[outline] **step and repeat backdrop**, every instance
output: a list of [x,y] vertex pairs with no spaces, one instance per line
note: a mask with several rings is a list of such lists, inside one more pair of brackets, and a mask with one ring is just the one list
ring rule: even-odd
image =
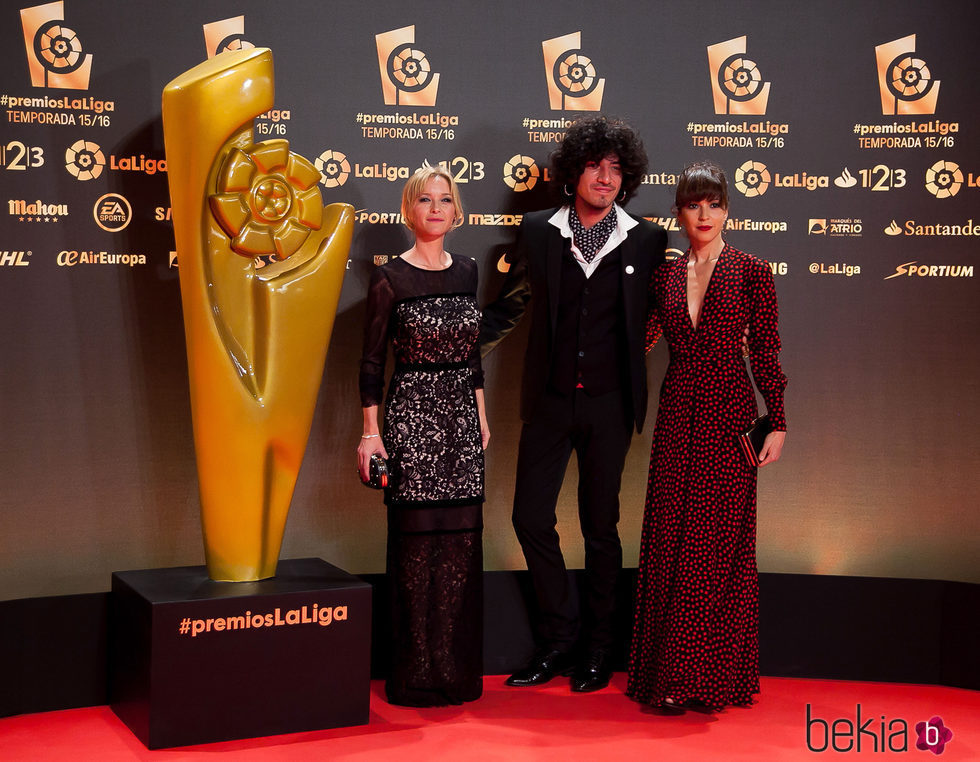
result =
[[[980,81],[973,66],[980,8],[976,2],[708,2],[698,3],[565,2],[468,4],[215,1],[170,3],[73,0],[36,5],[1,0],[0,5],[0,414],[0,599],[106,590],[113,570],[203,563],[181,312],[160,115],[161,91],[170,80],[218,51],[253,46],[271,47],[276,65],[276,106],[253,123],[256,139],[283,139],[320,170],[323,201],[354,204],[357,226],[311,438],[286,532],[283,557],[318,556],[358,574],[384,569],[385,508],[356,478],[354,450],[360,431],[357,373],[366,285],[372,269],[410,245],[398,215],[401,184],[420,165],[445,164],[461,184],[467,224],[448,238],[449,248],[479,262],[482,302],[490,301],[503,281],[498,262],[511,247],[522,213],[554,205],[548,158],[572,119],[591,111],[621,116],[639,129],[650,157],[649,173],[629,209],[669,228],[672,248],[686,248],[670,209],[677,172],[690,160],[712,157],[726,169],[732,188],[728,241],[771,262],[779,294],[789,430],[784,460],[759,474],[759,563],[761,571],[980,580],[980,402],[980,271]],[[486,360],[492,439],[488,459],[485,548],[488,569],[523,567],[509,519],[519,426],[517,397],[526,329],[523,325]],[[636,563],[653,415],[631,449],[622,495],[622,532],[628,565]],[[572,565],[581,565],[573,462],[560,506],[560,527]],[[660,345],[648,359],[654,399],[668,357]]]

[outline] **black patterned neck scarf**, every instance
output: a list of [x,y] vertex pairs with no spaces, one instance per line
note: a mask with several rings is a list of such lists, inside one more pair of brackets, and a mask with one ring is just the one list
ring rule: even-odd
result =
[[591,263],[598,253],[606,243],[617,224],[617,215],[615,206],[610,207],[610,211],[604,218],[588,229],[583,226],[572,204],[569,214],[569,223],[573,236],[573,241],[587,263]]

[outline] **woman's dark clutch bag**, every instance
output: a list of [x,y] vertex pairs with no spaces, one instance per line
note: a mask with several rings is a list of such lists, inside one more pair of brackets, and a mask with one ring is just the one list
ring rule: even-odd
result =
[[739,436],[739,443],[750,466],[758,467],[760,460],[759,456],[767,436],[772,430],[769,414],[765,414],[753,421],[749,429]]
[[364,484],[375,489],[382,489],[388,487],[388,472],[386,460],[376,453],[371,456],[369,467],[369,481]]

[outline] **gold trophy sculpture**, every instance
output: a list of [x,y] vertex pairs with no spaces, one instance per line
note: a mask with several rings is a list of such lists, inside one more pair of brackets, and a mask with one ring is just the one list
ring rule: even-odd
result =
[[274,106],[273,61],[268,48],[224,52],[172,80],[163,91],[163,124],[188,358],[191,406],[208,574],[216,581],[250,581],[274,576],[290,502],[307,442],[352,237],[354,208],[347,204],[322,205],[318,185],[320,174],[309,161],[291,152],[286,139],[253,143],[252,119]]

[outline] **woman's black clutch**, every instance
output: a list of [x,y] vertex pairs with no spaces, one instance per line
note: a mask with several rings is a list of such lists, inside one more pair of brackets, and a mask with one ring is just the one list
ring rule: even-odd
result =
[[376,453],[371,456],[369,467],[369,481],[364,484],[375,489],[385,489],[388,485],[388,470],[386,462],[379,454]]
[[757,467],[760,461],[759,454],[768,435],[772,430],[769,414],[766,414],[754,420],[749,429],[739,436],[739,442],[750,466]]

